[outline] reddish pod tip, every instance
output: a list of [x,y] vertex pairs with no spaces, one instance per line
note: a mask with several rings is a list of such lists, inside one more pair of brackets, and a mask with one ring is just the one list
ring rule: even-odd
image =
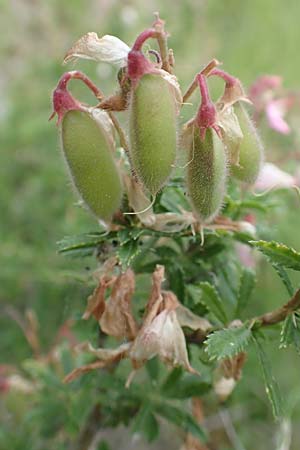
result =
[[201,73],[196,76],[200,90],[202,99],[200,107],[197,114],[195,122],[200,129],[200,136],[203,141],[205,138],[207,128],[211,128],[215,130],[217,134],[221,137],[221,133],[219,128],[216,122],[216,108],[210,97],[206,80],[206,77]]
[[68,111],[73,110],[83,110],[82,104],[72,96],[70,92],[67,90],[67,86],[68,82],[72,79],[79,79],[85,83],[86,85],[93,93],[98,99],[102,97],[102,93],[100,91],[92,81],[83,73],[79,71],[70,71],[63,74],[59,81],[57,86],[53,93],[52,102],[53,100],[53,111],[48,120],[52,120],[56,113],[58,117],[57,124],[58,125],[60,124],[64,116]]

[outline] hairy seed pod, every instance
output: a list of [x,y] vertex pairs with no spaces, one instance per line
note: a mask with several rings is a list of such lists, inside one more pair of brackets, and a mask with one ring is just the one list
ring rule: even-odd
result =
[[232,165],[231,170],[233,176],[239,180],[249,184],[253,184],[257,178],[260,170],[263,157],[263,147],[256,130],[246,110],[239,101],[235,106],[235,113],[238,119],[243,135],[239,148],[239,160],[238,165]]
[[207,223],[213,220],[221,208],[226,188],[226,181],[227,165],[225,149],[222,142],[215,132],[210,128],[206,129],[206,134],[203,141],[200,136],[200,128],[194,125],[193,135],[189,147],[189,158],[190,162],[187,167],[187,184],[189,197],[194,210],[201,222]]
[[131,145],[130,154],[131,163],[135,172],[140,180],[149,192],[154,195],[159,191],[170,175],[176,156],[176,108],[174,96],[170,83],[161,76],[157,74],[146,74],[142,76],[137,85],[133,90],[130,105],[130,141]]
[[113,158],[112,152],[113,148],[111,138],[106,128],[106,123],[94,119],[88,112],[76,110],[66,112],[63,118],[62,125],[62,142],[63,150],[70,172],[73,182],[83,200],[87,205],[90,210],[96,217],[105,222],[109,221],[114,213],[120,205],[122,196],[122,185],[120,176]]

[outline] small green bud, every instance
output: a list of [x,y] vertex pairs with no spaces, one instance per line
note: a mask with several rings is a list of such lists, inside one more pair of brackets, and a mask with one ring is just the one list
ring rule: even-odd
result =
[[100,119],[96,120],[88,112],[76,110],[70,110],[64,116],[62,122],[62,144],[63,150],[70,172],[72,179],[77,190],[83,200],[94,215],[105,222],[110,221],[113,214],[119,207],[122,199],[122,186],[121,179],[112,155],[113,147],[112,140],[107,127],[107,123]]
[[252,185],[256,180],[258,176],[263,158],[263,146],[256,130],[253,124],[241,102],[237,102],[235,105],[235,113],[238,119],[243,136],[239,146],[238,157],[238,164],[231,166],[232,175],[239,180]]
[[137,86],[133,89],[130,104],[130,144],[131,142],[130,155],[131,163],[135,172],[140,180],[149,192],[154,195],[159,191],[170,175],[176,156],[176,107],[174,95],[171,84],[158,74],[145,74],[139,80]]
[[194,210],[201,222],[210,222],[218,213],[221,208],[226,188],[226,181],[227,165],[225,149],[222,142],[218,136],[211,128],[207,128],[203,141],[200,135],[200,128],[194,125],[193,133],[189,145],[189,158],[190,162],[187,167],[187,184],[189,197]]

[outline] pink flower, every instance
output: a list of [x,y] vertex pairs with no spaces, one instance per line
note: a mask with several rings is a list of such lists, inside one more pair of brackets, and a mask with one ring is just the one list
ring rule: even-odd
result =
[[293,176],[277,167],[277,166],[271,163],[265,163],[262,167],[258,178],[253,188],[258,191],[265,191],[273,189],[290,188],[296,185],[297,181]]
[[249,91],[249,97],[255,108],[254,118],[255,122],[259,121],[263,113],[265,113],[269,127],[278,132],[286,135],[290,133],[290,128],[284,118],[288,111],[294,106],[296,98],[295,94],[282,92],[282,79],[280,76],[270,75],[266,75],[258,78],[250,88]]
[[269,126],[273,129],[277,131],[282,134],[290,134],[290,127],[283,118],[286,114],[291,102],[289,98],[285,97],[280,99],[270,101],[266,106],[266,114]]

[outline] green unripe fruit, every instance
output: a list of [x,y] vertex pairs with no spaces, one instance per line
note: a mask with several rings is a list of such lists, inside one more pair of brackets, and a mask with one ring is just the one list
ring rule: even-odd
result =
[[139,80],[138,84],[133,90],[130,105],[130,155],[131,163],[135,172],[140,180],[149,192],[154,195],[159,191],[170,175],[176,156],[176,111],[174,95],[169,83],[159,75],[155,74],[146,74]]
[[225,149],[222,142],[215,132],[209,128],[206,131],[205,139],[201,140],[199,127],[195,126],[189,148],[189,158],[190,162],[187,167],[187,184],[189,197],[194,210],[201,222],[210,222],[218,213],[222,205],[223,200],[226,188],[226,181],[227,165]]
[[263,147],[256,130],[244,107],[243,107],[239,101],[235,106],[235,113],[238,118],[243,135],[239,148],[239,154],[238,165],[232,165],[231,170],[233,176],[239,180],[252,185],[257,179],[260,169],[263,157]]
[[122,197],[122,186],[121,179],[112,155],[112,143],[109,135],[107,131],[100,121],[94,119],[89,113],[76,110],[66,112],[62,122],[62,142],[63,150],[70,172],[74,184],[83,200],[93,214],[101,220],[106,222],[110,220],[114,212],[119,208]]

